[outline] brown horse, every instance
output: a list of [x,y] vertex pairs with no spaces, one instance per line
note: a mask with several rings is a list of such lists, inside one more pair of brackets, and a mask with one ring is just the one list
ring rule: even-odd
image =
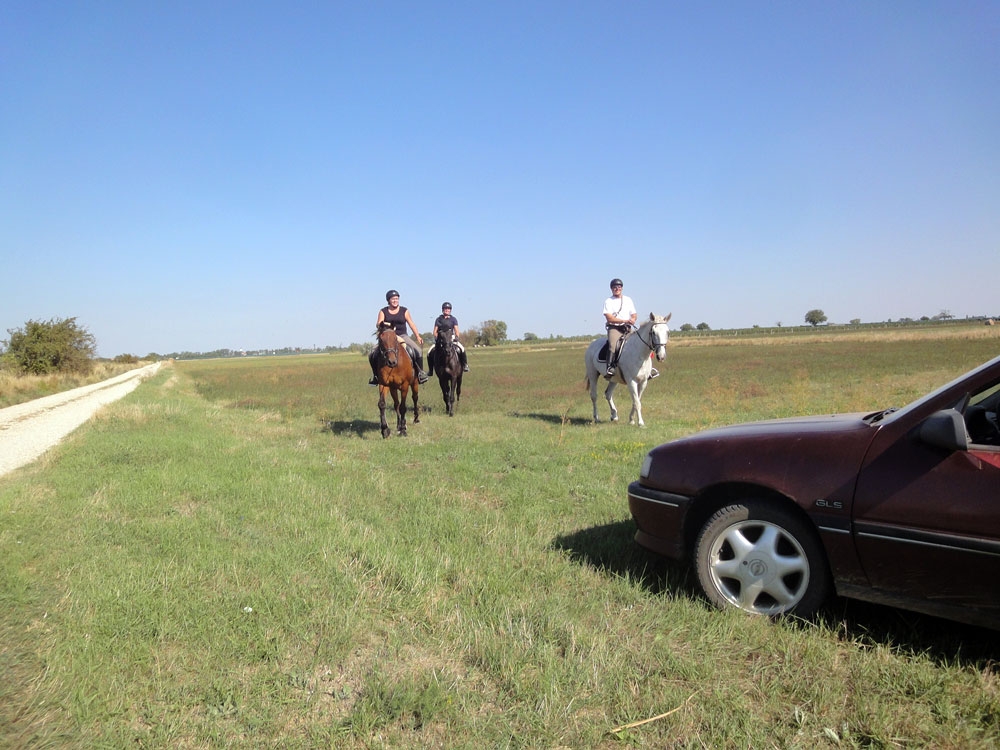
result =
[[458,350],[454,343],[454,331],[450,328],[441,328],[438,333],[435,347],[432,352],[431,370],[437,372],[448,417],[454,415],[454,408],[456,400],[460,400],[463,371]]
[[398,435],[407,436],[406,419],[406,401],[408,392],[412,391],[414,417],[412,422],[419,423],[418,393],[419,389],[415,369],[406,347],[398,338],[391,324],[383,322],[377,332],[378,348],[377,361],[377,371],[381,433],[384,439],[392,433],[386,419],[386,395],[391,392],[396,418]]

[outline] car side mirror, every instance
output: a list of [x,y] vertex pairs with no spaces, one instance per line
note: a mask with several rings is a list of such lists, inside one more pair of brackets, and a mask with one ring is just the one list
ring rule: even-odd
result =
[[955,409],[946,409],[934,413],[923,422],[919,429],[919,436],[922,441],[933,446],[952,451],[967,451],[969,447],[969,439],[964,420],[963,415]]

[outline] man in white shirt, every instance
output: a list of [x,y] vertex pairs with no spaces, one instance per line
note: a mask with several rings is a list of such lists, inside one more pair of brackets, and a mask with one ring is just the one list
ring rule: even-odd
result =
[[611,295],[604,301],[603,314],[606,320],[607,337],[609,346],[608,365],[606,374],[607,378],[613,377],[616,370],[619,352],[618,345],[624,335],[631,330],[637,319],[637,311],[631,298],[623,294],[623,283],[620,278],[615,278],[610,281]]

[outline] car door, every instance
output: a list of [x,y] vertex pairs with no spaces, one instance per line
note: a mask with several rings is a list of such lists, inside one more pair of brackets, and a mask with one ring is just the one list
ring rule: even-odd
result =
[[953,607],[978,608],[1000,621],[1000,446],[972,445],[969,450],[947,450],[922,441],[916,424],[907,430],[889,430],[875,439],[870,455],[875,457],[859,473],[854,506],[854,536],[858,556],[872,587],[886,593],[885,599],[900,598],[900,604],[920,602],[915,608],[927,611]]

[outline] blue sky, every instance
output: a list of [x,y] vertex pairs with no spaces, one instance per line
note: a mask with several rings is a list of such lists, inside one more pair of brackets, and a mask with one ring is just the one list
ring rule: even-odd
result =
[[62,2],[9,0],[0,8],[0,334],[31,320],[74,317],[96,336],[100,355],[335,345],[369,340],[387,288],[396,288],[425,332],[447,298],[464,328],[492,319],[506,321],[509,336],[603,334],[601,308],[611,276],[622,277],[641,314],[673,312],[673,324],[706,322],[713,328],[801,324],[808,309],[821,308],[832,322],[1000,313],[1000,4],[993,2],[495,2]]

